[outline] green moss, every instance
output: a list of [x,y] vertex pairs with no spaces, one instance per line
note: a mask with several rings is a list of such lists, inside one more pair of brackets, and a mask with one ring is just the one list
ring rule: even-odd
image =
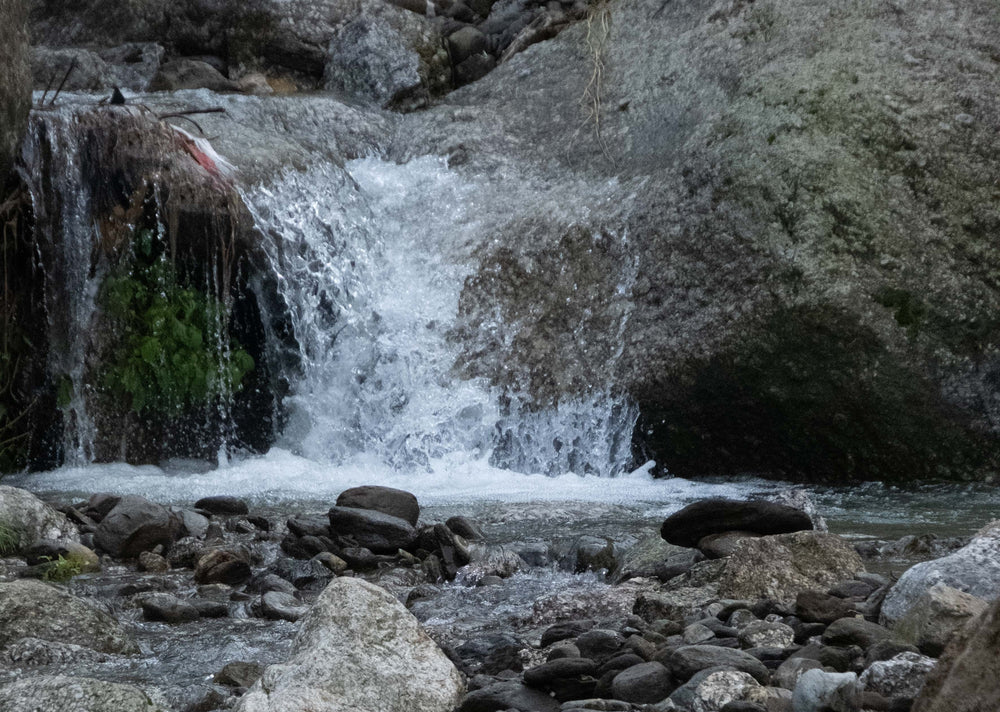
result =
[[8,525],[0,523],[0,556],[8,556],[17,552],[20,546],[20,534],[16,529]]
[[206,404],[217,395],[238,390],[243,378],[254,366],[253,359],[237,345],[226,355],[219,351],[220,334],[227,319],[224,304],[200,291],[179,284],[173,267],[159,248],[153,232],[143,231],[136,236],[134,259],[111,275],[102,286],[101,304],[114,325],[116,343],[104,368],[102,383],[112,394],[121,399],[135,412],[173,417],[190,408]]
[[45,566],[45,570],[42,576],[42,581],[55,582],[65,582],[82,573],[83,565],[81,561],[75,557],[71,556],[65,557],[61,555],[55,560],[49,560]]

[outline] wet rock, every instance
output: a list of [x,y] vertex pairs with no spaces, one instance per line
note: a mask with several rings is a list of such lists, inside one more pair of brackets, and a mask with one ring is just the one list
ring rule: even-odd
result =
[[871,666],[875,661],[887,660],[892,658],[901,653],[918,653],[919,649],[913,645],[897,639],[890,639],[877,642],[866,651],[865,660],[865,667]]
[[806,622],[829,624],[839,619],[855,615],[856,611],[848,604],[838,597],[813,590],[801,591],[796,597],[795,604],[795,613],[797,617]]
[[150,551],[159,545],[168,550],[177,537],[180,525],[165,507],[138,496],[128,495],[120,499],[101,521],[95,534],[95,544],[113,557],[122,559],[135,558],[143,551]]
[[402,490],[381,486],[360,486],[343,491],[336,500],[336,506],[373,510],[407,521],[412,526],[416,526],[419,516],[420,510],[417,498],[411,493]]
[[715,638],[715,634],[711,629],[700,623],[694,623],[685,627],[682,636],[685,644],[694,645],[706,642]]
[[987,610],[978,615],[949,642],[937,665],[929,674],[922,690],[912,707],[912,712],[977,712],[1000,709],[1000,685],[996,684],[1000,676],[1000,599],[992,602]]
[[22,580],[0,584],[0,647],[25,636],[85,646],[100,652],[130,654],[137,651],[137,647],[126,630],[111,616],[63,590],[34,580]]
[[0,657],[5,663],[18,666],[31,667],[44,666],[58,664],[62,665],[107,662],[111,656],[80,645],[58,642],[30,637],[25,637],[17,640],[3,648]]
[[372,552],[392,554],[399,549],[409,549],[417,540],[417,532],[409,522],[403,519],[372,510],[334,506],[329,512],[330,529],[334,534],[352,539],[358,546],[370,549]]
[[37,712],[41,710],[64,710],[78,712],[162,712],[171,712],[152,702],[145,692],[135,686],[106,682],[89,678],[55,675],[28,677],[0,687],[0,707],[7,712]]
[[918,654],[904,652],[888,660],[875,662],[862,673],[859,679],[866,689],[874,691],[890,699],[898,698],[915,699],[920,692],[927,676],[936,664],[935,659]]
[[765,621],[752,621],[741,629],[738,636],[740,644],[745,648],[768,647],[787,648],[793,645],[795,636],[792,628],[782,623]]
[[517,681],[504,681],[470,692],[461,703],[458,712],[501,712],[507,710],[529,710],[533,712],[560,712],[560,703],[544,692],[528,687]]
[[260,663],[254,662],[237,661],[228,663],[214,676],[214,681],[218,684],[233,687],[251,687],[262,675],[265,668]]
[[881,611],[881,620],[888,625],[892,625],[906,614],[921,595],[937,583],[942,583],[959,590],[981,598],[992,598],[1000,586],[1000,522],[994,522],[980,530],[966,546],[947,556],[914,565],[903,574],[886,595]]
[[161,621],[173,624],[183,623],[197,620],[200,616],[198,609],[189,602],[180,599],[168,593],[154,593],[143,596],[139,601],[145,618],[151,621]]
[[620,551],[616,544],[611,539],[588,536],[583,536],[574,543],[574,560],[573,570],[577,573],[588,571],[603,571],[610,572],[618,568]]
[[329,516],[317,515],[312,516],[301,516],[291,517],[287,519],[287,526],[289,530],[294,536],[299,538],[309,536],[317,537],[330,535]]
[[153,42],[134,42],[103,49],[99,49],[98,53],[109,69],[111,80],[109,85],[140,92],[146,92],[158,70],[165,53],[163,46]]
[[899,637],[916,645],[924,653],[935,657],[940,655],[954,633],[962,628],[971,618],[982,613],[989,604],[982,599],[963,592],[941,583],[937,583],[920,596],[901,619],[896,622],[891,628]]
[[625,639],[623,635],[615,630],[593,628],[579,635],[576,639],[575,643],[583,657],[591,659],[600,664],[617,654],[625,644]]
[[749,688],[760,687],[760,683],[747,673],[733,670],[705,670],[696,674],[687,682],[670,695],[670,700],[683,709],[697,710],[701,712],[717,712],[730,702],[743,699]]
[[202,584],[220,583],[232,585],[242,583],[250,579],[252,571],[246,556],[242,553],[221,549],[215,549],[206,553],[199,558],[195,568],[194,578],[197,583]]
[[179,525],[178,538],[188,537],[199,538],[205,535],[210,525],[210,520],[202,514],[189,509],[171,507],[170,511],[177,518]]
[[675,681],[685,682],[698,672],[715,667],[730,668],[747,673],[763,685],[770,681],[770,673],[762,663],[751,655],[739,650],[714,646],[699,645],[697,646],[684,646],[658,654],[656,659],[664,664],[671,672]]
[[226,495],[217,495],[201,498],[194,504],[195,508],[214,514],[221,515],[245,515],[249,513],[249,508],[246,501],[238,497]]
[[[34,89],[39,90],[57,86],[66,77],[64,91],[103,91],[111,88],[113,80],[110,70],[102,58],[95,52],[80,48],[54,48],[42,46],[36,46],[31,49],[30,59]],[[75,68],[67,75],[71,63]]]
[[28,3],[20,0],[6,4],[0,14],[0,69],[5,79],[0,89],[0,153],[0,175],[6,176],[24,133],[31,104],[31,73],[29,61],[29,40],[25,22]]
[[790,691],[794,690],[800,677],[808,670],[821,669],[823,665],[817,660],[808,658],[794,657],[790,657],[781,664],[775,671],[773,675],[773,681],[777,686]]
[[596,622],[592,620],[576,620],[557,623],[549,627],[542,633],[540,646],[544,648],[562,640],[575,638],[590,630],[595,626]]
[[358,579],[338,578],[330,583],[301,622],[288,661],[284,664],[268,666],[262,677],[236,705],[237,712],[301,712],[326,706],[323,700],[336,699],[344,708],[362,712],[449,712],[460,703],[464,687],[459,673],[406,609],[384,590]]
[[138,561],[138,570],[153,573],[164,573],[170,570],[170,565],[169,561],[159,554],[144,551],[139,554]]
[[462,516],[453,516],[446,520],[446,526],[454,533],[471,542],[481,541],[485,538],[478,523],[468,517]]
[[881,586],[871,581],[865,581],[858,579],[850,579],[838,583],[831,587],[827,592],[829,595],[844,599],[865,599]]
[[524,671],[524,681],[526,685],[551,693],[554,698],[561,701],[580,699],[592,696],[597,684],[597,662],[588,658],[563,658],[550,661]]
[[767,598],[790,604],[800,591],[828,586],[864,569],[860,558],[851,546],[841,538],[831,534],[809,531],[743,540],[732,555],[726,561],[726,568],[719,582],[719,596],[731,598]]
[[292,622],[297,622],[309,611],[309,606],[291,594],[280,591],[269,591],[262,595],[255,609],[255,613],[262,617],[274,620],[284,620]]
[[683,587],[670,591],[657,593],[653,592],[643,592],[637,596],[632,612],[650,622],[659,619],[666,619],[681,621],[691,615],[695,614],[706,604],[718,598],[714,587]]
[[174,91],[184,89],[206,89],[217,92],[234,92],[239,91],[239,85],[225,77],[213,66],[203,61],[185,58],[181,58],[161,64],[149,87],[149,91]]
[[689,570],[692,565],[704,557],[700,552],[666,543],[659,535],[650,535],[640,540],[622,554],[619,568],[611,574],[610,579],[615,582],[637,577],[656,578],[662,581],[666,581]]
[[472,26],[466,26],[449,35],[447,40],[449,45],[452,61],[456,65],[460,64],[471,56],[488,52],[489,42],[485,35],[478,29]]
[[830,673],[819,670],[808,670],[801,676],[793,693],[793,706],[795,712],[858,712],[861,689],[855,673]]
[[96,572],[101,570],[100,560],[94,551],[80,543],[70,540],[39,539],[23,552],[27,563],[31,566],[54,562],[61,558],[73,562],[79,569],[80,573]]
[[731,531],[708,535],[699,540],[696,548],[709,559],[716,559],[728,557],[734,552],[740,541],[747,538],[755,538],[761,536],[752,532],[740,531]]
[[455,650],[465,665],[465,672],[470,675],[476,674],[496,675],[506,670],[519,671],[523,668],[519,655],[520,651],[526,647],[524,643],[510,635],[503,633],[487,633],[478,636],[458,646]]
[[635,665],[624,670],[616,675],[612,683],[612,694],[615,699],[633,703],[654,703],[667,698],[675,687],[672,677],[668,669],[661,663],[653,661]]
[[828,626],[822,637],[824,644],[838,646],[857,645],[866,650],[876,643],[895,638],[894,634],[885,628],[861,618],[850,617],[836,620]]
[[166,557],[172,567],[177,568],[194,568],[204,552],[205,546],[204,542],[198,540],[190,537],[186,537],[175,542],[168,552]]
[[197,611],[201,618],[222,618],[229,616],[229,607],[223,602],[215,600],[195,599],[187,600]]
[[347,569],[348,565],[346,561],[330,552],[321,552],[312,558],[311,561],[318,563],[325,567],[329,572],[335,575],[341,574]]
[[[13,551],[18,552],[41,539],[79,541],[79,535],[75,526],[61,513],[44,503],[26,490],[0,485],[0,520],[16,537],[16,541],[12,543]],[[1,125],[0,130],[9,130]]]
[[798,509],[774,503],[759,501],[741,501],[722,499],[706,499],[689,505],[667,518],[661,527],[661,535],[667,542],[680,546],[695,547],[701,539],[709,535],[733,531],[745,531],[763,535],[773,535],[813,529],[813,525],[807,514]]

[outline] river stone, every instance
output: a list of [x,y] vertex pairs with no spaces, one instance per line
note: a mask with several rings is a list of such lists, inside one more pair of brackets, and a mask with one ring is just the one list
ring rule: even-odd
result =
[[95,533],[95,544],[114,557],[122,559],[136,558],[140,552],[151,550],[158,545],[168,549],[177,537],[180,525],[167,509],[142,497],[134,495],[127,495],[122,497],[101,521]]
[[934,669],[929,674],[919,696],[913,704],[912,712],[981,712],[1000,709],[1000,685],[996,684],[1000,677],[1000,598],[990,604],[988,608],[969,622],[949,643]]
[[101,571],[100,559],[94,551],[80,543],[67,539],[58,540],[48,539],[39,539],[24,551],[26,562],[31,566],[57,561],[60,557],[78,565],[80,573],[89,573]]
[[[523,679],[526,685],[548,691],[553,689],[560,683],[565,681],[594,676],[597,672],[598,666],[594,660],[583,657],[566,657],[550,661],[524,671]],[[581,697],[568,697],[567,699],[578,699]]]
[[898,698],[914,699],[918,696],[930,671],[934,669],[937,661],[932,658],[915,653],[903,652],[888,660],[878,661],[869,666],[860,676],[860,680],[866,689],[875,691],[889,699]]
[[206,89],[217,92],[232,92],[239,91],[239,85],[225,77],[213,66],[203,61],[187,58],[179,58],[164,63],[160,65],[156,74],[150,83],[149,90],[154,92],[161,91],[175,91],[185,89]]
[[735,531],[742,531],[765,535],[780,534],[813,529],[813,525],[807,513],[793,507],[765,501],[743,501],[715,498],[695,502],[668,517],[661,526],[661,537],[668,542],[679,546],[696,547],[701,539],[709,535]]
[[6,712],[36,712],[58,710],[69,712],[168,712],[171,711],[153,702],[147,694],[137,687],[125,684],[112,683],[84,677],[55,675],[28,677],[0,687],[0,707]]
[[902,638],[917,645],[922,652],[935,657],[941,654],[953,634],[964,626],[971,618],[982,613],[989,605],[982,599],[963,592],[939,582],[922,594],[910,608],[905,615],[892,626],[892,630]]
[[400,518],[373,510],[335,506],[329,510],[330,529],[334,534],[354,540],[359,547],[367,548],[376,553],[394,554],[398,549],[409,549],[417,540],[417,532],[409,522]]
[[827,587],[864,569],[861,559],[851,545],[836,535],[811,531],[802,531],[793,533],[742,540],[732,556],[726,559],[726,567],[719,582],[719,596],[727,598],[766,598],[788,604],[794,601],[799,591]]
[[292,622],[297,622],[309,611],[309,606],[289,593],[278,591],[267,591],[261,597],[259,603],[259,611],[262,617],[274,620],[284,620]]
[[257,662],[236,661],[228,663],[214,676],[214,682],[218,684],[233,687],[241,687],[248,688],[261,678],[265,667]]
[[673,679],[668,669],[661,663],[654,661],[635,665],[624,670],[615,676],[611,686],[612,694],[615,699],[633,703],[655,703],[669,696],[674,688]]
[[876,643],[891,639],[896,637],[891,631],[879,625],[858,617],[845,617],[835,621],[828,626],[822,637],[823,643],[830,646],[840,646],[857,645],[866,650]]
[[[17,536],[12,548],[18,552],[41,539],[79,541],[79,535],[76,528],[66,517],[25,490],[0,484],[0,525],[9,529]],[[0,60],[4,50],[0,50]]]
[[447,527],[453,532],[468,541],[472,542],[481,541],[485,538],[479,524],[471,518],[463,516],[452,516],[445,521]]
[[708,535],[699,540],[696,548],[709,559],[716,559],[728,557],[734,552],[739,542],[746,538],[755,538],[761,535],[752,532],[742,531],[731,531]]
[[681,708],[693,712],[719,712],[729,702],[740,700],[746,695],[749,688],[760,687],[760,683],[747,673],[734,670],[705,670],[698,673],[670,695],[670,699]]
[[773,681],[777,686],[790,691],[794,690],[800,677],[808,670],[817,669],[821,669],[822,665],[819,661],[810,658],[796,657],[790,657],[781,663],[775,671],[773,675]]
[[794,630],[789,626],[779,622],[759,621],[751,621],[739,631],[738,638],[741,646],[745,648],[771,647],[778,648],[787,648],[793,645],[795,636]]
[[938,582],[988,601],[996,598],[1000,589],[1000,521],[990,523],[976,534],[969,544],[948,556],[916,564],[904,572],[885,597],[881,610],[881,621],[891,626],[904,616],[921,596]]
[[829,624],[838,619],[854,615],[856,611],[841,598],[815,590],[808,590],[797,593],[795,604],[795,615],[803,621],[809,623],[818,623]]
[[662,581],[666,581],[689,570],[692,565],[704,557],[700,552],[684,547],[680,547],[667,543],[659,535],[651,534],[641,539],[621,555],[619,567],[609,577],[614,583],[631,578],[656,578]]
[[405,520],[412,526],[416,526],[419,516],[420,510],[417,498],[411,493],[393,488],[381,486],[361,486],[348,489],[340,493],[336,501],[336,506],[373,510]]
[[822,670],[814,669],[807,671],[800,677],[793,693],[793,712],[856,712],[862,689],[855,673],[830,673]]
[[526,686],[517,681],[502,681],[471,692],[463,700],[457,712],[499,712],[507,710],[530,710],[530,712],[560,712],[560,703],[544,692]]
[[150,552],[140,552],[138,559],[138,570],[153,573],[164,573],[170,570],[170,562],[161,555]]
[[593,628],[577,636],[575,643],[584,658],[589,658],[600,664],[617,654],[625,644],[625,637],[617,631],[608,629]]
[[197,608],[188,601],[182,600],[171,594],[162,592],[148,594],[140,599],[140,603],[145,619],[152,621],[161,621],[173,624],[189,622],[199,619],[200,614]]
[[[31,103],[31,80],[28,33],[25,25],[27,2],[23,0],[12,0],[0,6],[0,73],[5,79],[0,85],[0,176],[5,178],[27,125],[27,118]],[[0,494],[0,512],[4,507]],[[7,489],[3,487],[0,493]]]
[[768,684],[771,675],[762,663],[752,656],[740,650],[709,645],[696,645],[669,649],[657,654],[656,660],[663,663],[670,671],[675,681],[686,682],[697,672],[714,667],[724,667],[746,672],[762,684]]
[[202,498],[195,502],[194,507],[197,509],[206,511],[212,514],[227,515],[245,515],[249,513],[249,508],[246,501],[238,497],[226,495],[216,495]]
[[542,633],[540,645],[544,648],[552,644],[567,639],[577,637],[595,627],[596,621],[587,619],[589,620],[584,620],[564,621],[550,626]]
[[516,638],[506,633],[484,633],[471,638],[455,648],[464,665],[464,672],[469,675],[475,674],[496,675],[506,670],[520,671],[523,665],[520,659],[520,652],[528,646]]
[[127,654],[138,652],[137,647],[126,630],[111,616],[63,590],[35,580],[20,580],[0,584],[0,647],[25,636],[84,646],[100,652]]
[[195,567],[194,577],[197,584],[205,584],[220,583],[232,585],[242,583],[250,579],[252,572],[249,562],[244,554],[224,549],[214,549],[204,554],[199,558]]
[[675,621],[683,621],[689,616],[697,614],[703,606],[718,599],[717,591],[715,586],[710,585],[702,587],[681,587],[670,591],[660,592],[642,592],[636,597],[632,612],[649,622],[661,619],[667,619]]
[[[64,91],[103,91],[113,86],[108,82],[113,81],[110,70],[102,58],[95,52],[79,48],[56,48],[37,46],[31,48],[30,58],[34,89],[40,91],[57,86],[65,78]],[[71,63],[74,67],[73,71],[67,74]]]
[[461,700],[465,685],[455,667],[423,630],[415,618],[391,595],[375,585],[354,578],[337,578],[329,584],[303,619],[286,663],[269,666],[262,677],[236,705],[237,712],[306,712],[317,708],[332,712],[452,712]]
[[62,665],[106,662],[110,660],[111,656],[80,645],[59,642],[30,637],[19,639],[3,648],[0,658],[7,663],[22,667],[32,667],[58,664]]

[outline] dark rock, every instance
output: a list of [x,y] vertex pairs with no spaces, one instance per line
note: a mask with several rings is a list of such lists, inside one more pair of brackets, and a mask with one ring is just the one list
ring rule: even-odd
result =
[[29,62],[29,42],[25,21],[28,2],[20,0],[5,4],[0,13],[0,72],[4,78],[0,88],[0,176],[6,177],[27,125],[27,118],[31,103],[31,70]]
[[223,549],[216,549],[209,552],[200,557],[195,568],[194,578],[196,582],[200,584],[221,583],[233,585],[245,582],[250,579],[252,572],[249,563],[243,554]]
[[620,550],[611,539],[588,536],[582,536],[574,544],[574,558],[573,569],[575,573],[581,573],[587,571],[598,571],[603,570],[609,573],[619,567]]
[[166,556],[171,566],[175,568],[194,568],[198,560],[202,555],[205,547],[205,543],[189,537],[185,537],[176,541]]
[[797,594],[795,605],[796,616],[805,622],[829,624],[839,619],[855,615],[855,610],[840,598],[814,590],[808,590]]
[[732,555],[738,545],[743,539],[761,536],[752,532],[742,531],[730,531],[704,536],[697,544],[697,549],[709,559],[715,559],[724,558]]
[[218,684],[233,687],[240,687],[249,688],[261,677],[264,671],[264,666],[257,662],[250,662],[239,661],[226,664],[214,677],[214,681]]
[[667,542],[681,546],[695,547],[702,538],[711,534],[735,531],[745,531],[763,535],[781,534],[813,529],[813,524],[806,513],[792,507],[764,501],[741,501],[722,499],[707,499],[691,504],[667,518],[661,527],[661,535]]
[[517,680],[496,683],[469,693],[461,703],[458,712],[504,712],[508,710],[515,710],[535,712],[560,712],[560,703],[544,692],[523,685]]
[[139,496],[129,495],[121,498],[101,521],[95,534],[95,544],[114,557],[124,559],[135,558],[143,551],[151,551],[157,546],[161,546],[168,550],[177,537],[179,530],[178,521],[163,507]]
[[170,570],[170,562],[162,556],[151,552],[140,552],[138,559],[138,570],[153,573],[164,573]]
[[464,664],[466,674],[480,674],[494,675],[506,670],[520,671],[523,667],[518,653],[527,645],[510,635],[501,633],[486,633],[467,641],[454,649]]
[[663,664],[654,661],[635,665],[624,670],[614,677],[611,687],[614,698],[633,703],[655,703],[668,697],[675,687],[670,671]]
[[[362,547],[349,547],[342,550],[340,555],[347,563],[351,568],[357,571],[367,571],[374,570],[378,566],[380,559],[369,549]],[[438,580],[436,577],[431,580]]]
[[335,506],[374,510],[406,521],[412,526],[416,526],[419,517],[420,509],[416,497],[411,493],[402,490],[380,486],[361,486],[346,490],[339,495]]
[[167,593],[153,593],[142,597],[140,603],[146,620],[159,621],[175,624],[188,622],[196,620],[200,617],[198,610],[188,602]]
[[449,35],[447,40],[449,45],[452,61],[457,66],[473,55],[488,53],[489,43],[485,35],[475,27],[466,26]]
[[307,516],[290,517],[287,521],[287,526],[290,532],[297,537],[313,536],[314,537],[329,536],[330,533],[329,520],[328,516],[319,515]]
[[269,532],[272,528],[272,524],[266,517],[258,515],[251,515],[246,518],[250,523],[260,531]]
[[480,541],[485,538],[478,523],[468,517],[462,516],[453,516],[446,520],[446,526],[455,534],[460,536],[467,541]]
[[232,496],[222,495],[203,497],[194,504],[195,508],[207,511],[212,514],[225,515],[245,515],[249,513],[249,508],[245,500]]
[[189,599],[188,601],[198,612],[200,618],[221,618],[228,617],[229,613],[229,607],[224,603],[219,601],[200,599]]
[[777,686],[789,690],[794,690],[799,678],[807,671],[813,669],[821,669],[822,665],[818,660],[802,657],[792,657],[782,662],[775,671],[772,678],[772,683]]
[[149,87],[150,91],[174,91],[184,89],[207,89],[218,92],[239,92],[239,85],[223,76],[217,69],[204,61],[182,58],[161,64]]
[[190,537],[199,538],[205,535],[210,524],[210,520],[205,516],[192,510],[173,507],[169,509],[179,522],[178,538]]
[[161,45],[153,42],[134,42],[98,50],[101,59],[107,64],[109,71],[109,85],[140,92],[146,92],[164,57],[165,51]]
[[841,581],[828,590],[828,594],[841,598],[848,598],[863,599],[867,597],[878,587],[872,583],[856,579]]
[[[54,77],[57,83],[66,77],[64,91],[102,91],[110,89],[114,80],[108,67],[102,58],[93,51],[79,48],[53,48],[41,46],[31,48],[30,58],[34,89],[43,90],[51,86]],[[74,67],[73,71],[66,75],[71,63]]]
[[623,635],[613,630],[594,628],[578,636],[575,643],[583,657],[591,659],[600,664],[614,656],[621,650],[625,643],[625,639]]
[[919,649],[914,645],[899,640],[887,639],[875,643],[866,651],[865,666],[869,667],[875,662],[890,659],[901,653],[918,653]]
[[767,707],[753,702],[745,701],[730,701],[721,707],[720,712],[769,712]]
[[892,639],[896,637],[892,632],[883,627],[860,618],[849,617],[837,620],[829,625],[823,635],[823,642],[828,645],[836,646],[857,645],[866,650],[876,643]]
[[767,685],[770,679],[770,673],[760,661],[743,651],[715,646],[698,645],[696,646],[684,646],[657,654],[656,659],[668,668],[676,682],[681,683],[688,681],[696,672],[714,667],[725,667],[748,673],[762,684]]
[[547,662],[524,671],[524,681],[526,685],[551,692],[555,699],[562,701],[588,698],[592,695],[597,684],[596,678],[597,664],[588,658],[563,658]]
[[581,657],[579,649],[574,644],[564,644],[553,647],[548,654],[546,661],[550,661],[565,658],[576,658]]
[[633,652],[627,652],[618,655],[608,660],[599,666],[597,673],[598,678],[609,672],[614,672],[616,673],[636,665],[639,665],[648,661],[637,654]]
[[365,547],[376,553],[394,553],[399,549],[406,549],[412,546],[417,538],[417,532],[409,522],[403,519],[374,510],[334,506],[329,512],[330,529],[334,534],[352,539],[358,546]]

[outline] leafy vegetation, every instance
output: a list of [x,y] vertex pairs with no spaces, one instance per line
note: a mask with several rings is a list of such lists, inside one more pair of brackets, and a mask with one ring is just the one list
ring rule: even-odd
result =
[[253,360],[238,344],[227,353],[220,352],[220,335],[228,318],[225,305],[217,299],[179,283],[175,270],[152,231],[144,230],[135,236],[132,257],[104,282],[100,302],[113,323],[117,338],[103,377],[103,385],[113,394],[122,399],[137,413],[174,417],[190,408],[208,403],[215,395],[238,390],[243,378],[254,366]]
[[65,582],[82,573],[83,564],[80,560],[73,556],[65,557],[60,554],[56,560],[49,559],[42,577],[42,581],[55,582]]
[[8,556],[15,553],[18,549],[20,544],[20,536],[18,531],[12,527],[6,524],[0,523],[0,556]]

